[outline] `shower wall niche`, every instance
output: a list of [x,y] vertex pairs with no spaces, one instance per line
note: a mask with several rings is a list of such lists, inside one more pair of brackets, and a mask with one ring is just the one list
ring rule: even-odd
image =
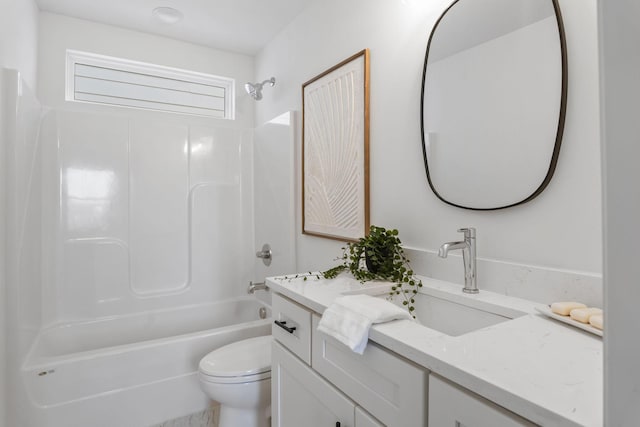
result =
[[191,124],[184,122],[143,117],[67,111],[51,111],[45,119],[42,133],[44,140],[45,207],[46,253],[50,255],[45,264],[43,319],[45,324],[125,314],[224,299],[243,294],[242,284],[249,281],[252,249],[251,166],[251,131]]

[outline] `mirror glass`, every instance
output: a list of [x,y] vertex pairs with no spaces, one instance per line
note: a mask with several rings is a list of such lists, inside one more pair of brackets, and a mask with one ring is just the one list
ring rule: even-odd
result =
[[553,175],[561,143],[566,101],[566,57],[561,15],[556,0],[456,0],[440,17],[430,36],[424,67],[421,110],[423,147],[428,181],[435,194],[445,202],[462,208],[482,210],[499,209],[521,204],[534,198],[546,187]]

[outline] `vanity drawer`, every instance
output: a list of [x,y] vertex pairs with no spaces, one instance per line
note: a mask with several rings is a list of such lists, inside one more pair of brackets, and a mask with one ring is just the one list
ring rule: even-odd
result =
[[272,298],[272,310],[274,321],[272,325],[272,334],[274,338],[280,342],[293,353],[309,365],[311,364],[311,312],[298,304],[279,294],[274,294]]
[[492,427],[496,426],[507,427],[532,427],[536,425],[505,409],[441,377],[431,374],[429,381],[429,426],[436,426]]
[[369,342],[363,355],[358,355],[336,340],[316,330],[321,316],[313,314],[312,367],[363,408],[388,427],[424,427],[427,423],[427,391],[428,371],[373,343]]

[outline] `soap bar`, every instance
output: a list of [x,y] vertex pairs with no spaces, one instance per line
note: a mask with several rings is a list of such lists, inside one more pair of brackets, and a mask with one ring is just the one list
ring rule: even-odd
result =
[[590,307],[592,308],[578,308],[571,310],[570,315],[571,318],[582,323],[588,323],[591,316],[599,314],[602,314],[602,310],[598,308]]
[[557,302],[552,304],[551,303],[551,308],[552,312],[560,315],[567,316],[570,314],[571,310],[578,308],[586,308],[586,305],[581,303],[575,302]]
[[594,314],[596,315],[592,315],[589,319],[589,323],[593,326],[598,329],[603,330],[603,314]]

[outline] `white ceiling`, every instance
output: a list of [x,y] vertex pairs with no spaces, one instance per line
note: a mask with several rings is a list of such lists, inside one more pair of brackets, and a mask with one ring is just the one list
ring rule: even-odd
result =
[[[207,46],[251,55],[255,54],[314,0],[36,0],[40,10],[51,12],[173,38]],[[172,7],[181,11],[185,17],[179,23],[171,25],[159,22],[152,16],[152,10],[157,7]]]

